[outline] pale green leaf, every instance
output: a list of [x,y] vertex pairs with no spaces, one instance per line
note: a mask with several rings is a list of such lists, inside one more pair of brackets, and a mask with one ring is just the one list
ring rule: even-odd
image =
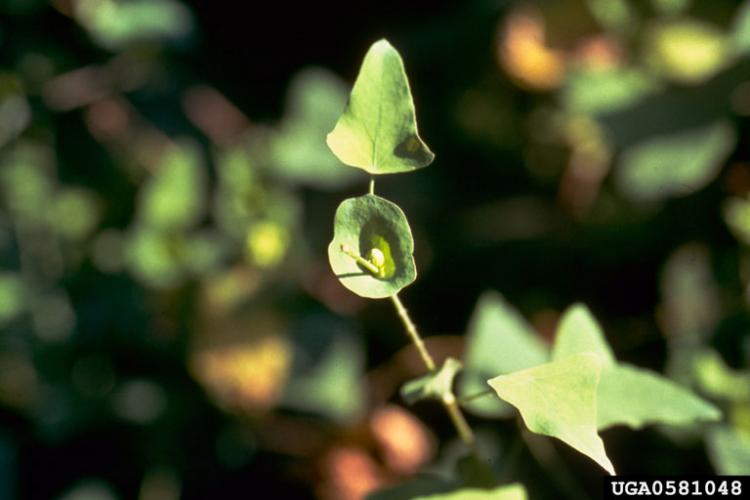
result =
[[602,372],[598,395],[598,428],[603,429],[615,425],[623,424],[633,428],[639,428],[652,423],[659,423],[676,426],[686,425],[699,421],[719,420],[721,413],[714,406],[695,395],[685,388],[653,372],[623,364]]
[[745,0],[738,9],[735,15],[731,30],[731,38],[730,40],[734,53],[741,55],[750,52],[750,1]]
[[[460,396],[470,396],[486,391],[486,380],[491,377],[520,370],[541,364],[547,361],[549,356],[547,347],[527,322],[498,292],[485,292],[480,296],[469,323],[464,360],[465,368],[458,383],[458,391]],[[510,410],[507,404],[494,397],[480,397],[461,404],[469,411],[487,417],[505,416]]]
[[704,187],[715,178],[727,156],[732,150],[736,141],[736,134],[732,126],[726,121],[719,121],[696,128],[651,137],[636,144],[623,151],[619,167],[615,173],[615,180],[621,190],[628,196],[636,200],[656,200],[671,196],[683,196],[694,192]]
[[[375,195],[368,194],[357,198],[348,199],[341,203],[336,212],[334,222],[334,235],[328,249],[329,261],[334,272],[344,286],[360,296],[370,298],[386,298],[396,293],[416,279],[416,271],[413,255],[413,239],[408,222],[402,210],[396,204]],[[379,271],[377,275],[355,259],[353,255],[359,256],[377,266]]]
[[345,110],[333,130],[327,137],[327,144],[336,156],[345,164],[363,169],[372,174],[384,174],[406,172],[427,166],[434,159],[434,155],[418,135],[414,106],[408,82],[400,55],[386,40],[380,40],[371,46],[365,57]]
[[296,74],[289,86],[284,118],[280,125],[278,133],[272,139],[269,152],[273,172],[291,182],[321,188],[339,188],[351,184],[364,174],[353,169],[344,168],[325,143],[326,134],[333,128],[347,100],[347,88],[344,82],[336,75],[322,68],[307,68]]
[[702,420],[716,420],[720,415],[718,410],[686,389],[664,377],[646,370],[617,363],[599,325],[584,305],[574,305],[565,312],[558,329],[553,352],[553,360],[566,359],[577,354],[588,353],[597,355],[603,363],[597,396],[597,423],[599,430],[622,423],[635,429],[654,422],[672,425],[683,425]]
[[400,392],[402,397],[408,404],[412,404],[420,400],[427,399],[431,399],[444,400],[452,394],[452,387],[453,381],[457,374],[462,369],[462,364],[456,359],[448,357],[438,371],[431,373],[410,381],[403,385]]
[[723,426],[712,429],[707,436],[707,441],[709,456],[716,472],[722,475],[746,475],[750,474],[750,434],[727,426]]
[[713,397],[740,403],[744,401],[750,401],[750,372],[746,370],[742,371],[731,369],[716,351],[706,349],[700,352],[696,353],[692,361],[694,376],[700,388],[707,394]]
[[164,153],[152,176],[147,182],[140,193],[138,212],[139,221],[152,228],[166,230],[184,230],[195,224],[202,215],[204,204],[205,174],[195,149],[184,145],[174,145]]
[[557,330],[553,350],[552,359],[557,360],[575,354],[587,352],[594,353],[600,357],[602,364],[602,369],[606,370],[614,366],[616,362],[613,354],[604,336],[602,329],[587,307],[582,304],[574,304],[564,312]]
[[496,377],[487,381],[499,397],[518,408],[526,425],[532,432],[557,438],[594,460],[610,474],[614,474],[614,469],[605,451],[603,443],[597,432],[597,389],[602,363],[598,355],[587,353],[574,355],[555,361],[509,374]]
[[723,211],[725,221],[734,236],[744,244],[750,246],[750,200],[746,198],[729,198],[724,202]]
[[491,490],[474,488],[466,488],[448,493],[441,493],[415,497],[414,500],[527,500],[528,496],[526,490],[522,484],[518,483],[502,486]]

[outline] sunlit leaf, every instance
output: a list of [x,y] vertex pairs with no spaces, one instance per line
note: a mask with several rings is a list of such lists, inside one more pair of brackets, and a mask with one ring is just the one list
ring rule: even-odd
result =
[[590,114],[598,114],[616,111],[628,107],[657,88],[656,80],[643,71],[635,69],[612,68],[604,70],[582,71],[573,72],[566,81],[562,91],[562,99],[569,109],[576,112]]
[[204,206],[205,174],[196,149],[182,145],[174,145],[164,153],[152,177],[147,181],[139,195],[138,217],[141,222],[151,227],[161,229],[186,229],[198,221],[202,214]]
[[565,312],[559,326],[553,350],[553,359],[562,360],[583,353],[594,354],[603,362],[597,396],[597,425],[600,430],[620,423],[635,428],[654,423],[662,423],[672,425],[683,425],[703,420],[717,420],[720,416],[718,410],[709,403],[697,397],[689,391],[666,378],[643,369],[617,363],[598,323],[584,305],[574,305]]
[[736,238],[746,245],[750,246],[750,199],[744,198],[731,198],[725,201],[723,208],[724,219],[732,232]]
[[341,111],[345,107],[347,96],[347,88],[343,81],[334,74],[322,68],[308,68],[299,72],[290,82],[284,117],[280,125],[278,134],[273,137],[270,147],[270,159],[274,172],[290,182],[321,188],[339,188],[360,179],[362,174],[352,169],[344,168],[325,143],[326,134],[334,127]]
[[606,453],[601,439],[597,433],[597,389],[602,363],[599,356],[589,353],[570,356],[548,363],[509,374],[496,377],[487,381],[499,397],[518,408],[527,427],[535,433],[558,438],[575,449],[591,458],[612,475],[615,471]]
[[725,63],[729,47],[726,36],[718,28],[698,20],[684,18],[660,22],[650,27],[645,38],[645,58],[652,68],[669,78],[678,82],[690,84],[702,82],[716,73]]
[[511,485],[501,486],[491,490],[474,488],[466,488],[447,493],[441,493],[414,497],[414,500],[511,500],[526,500],[528,496],[526,491],[522,484],[516,483]]
[[386,40],[381,40],[372,45],[365,57],[345,110],[327,140],[328,145],[335,155],[345,164],[363,169],[372,174],[385,174],[411,171],[426,166],[432,162],[434,155],[418,135],[413,101],[400,55]]
[[598,398],[598,427],[602,429],[615,425],[623,424],[635,429],[654,423],[660,423],[676,426],[691,424],[697,421],[705,421],[718,420],[722,415],[714,406],[698,397],[685,388],[658,374],[642,369],[624,364],[620,364],[603,372],[599,387]]
[[567,309],[561,319],[557,329],[552,357],[556,360],[572,355],[589,352],[598,355],[601,361],[603,370],[612,368],[616,362],[610,347],[607,343],[601,328],[585,305],[581,304],[575,304]]
[[[341,203],[336,212],[334,222],[334,236],[328,248],[329,261],[334,272],[344,286],[360,296],[371,298],[383,298],[393,295],[416,279],[416,271],[413,255],[413,240],[408,222],[402,210],[395,204],[378,196],[369,195],[348,199]],[[377,274],[355,259],[354,254],[373,264],[379,270]]]
[[716,177],[724,160],[733,148],[736,141],[736,135],[732,126],[724,120],[692,129],[682,130],[664,135],[650,137],[630,147],[623,152],[619,167],[615,173],[615,180],[620,189],[628,196],[637,200],[656,200],[672,196],[683,196],[694,192],[704,187]]
[[740,431],[727,426],[722,426],[712,429],[707,436],[707,441],[709,456],[717,473],[721,475],[745,475],[750,474],[750,435],[746,432]]
[[[458,391],[461,396],[471,396],[487,390],[486,379],[501,374],[509,373],[541,364],[547,361],[549,356],[547,347],[521,315],[496,292],[486,292],[479,298],[469,324],[464,359],[465,368],[458,382]],[[468,410],[479,415],[491,417],[506,415],[510,410],[507,404],[493,397],[480,397],[461,404]]]
[[190,11],[185,5],[173,0],[80,0],[75,3],[75,16],[78,22],[84,26],[96,43],[108,49],[115,50],[135,42],[144,41],[178,41],[188,36],[193,29],[193,21]]
[[701,390],[713,397],[736,402],[750,401],[750,371],[733,370],[728,366],[717,352],[707,349],[695,354],[693,361],[694,376]]
[[432,399],[443,400],[447,397],[452,394],[452,385],[454,379],[463,366],[458,360],[448,357],[438,371],[410,381],[403,385],[400,392],[402,397],[407,403],[412,404],[420,400],[427,399]]

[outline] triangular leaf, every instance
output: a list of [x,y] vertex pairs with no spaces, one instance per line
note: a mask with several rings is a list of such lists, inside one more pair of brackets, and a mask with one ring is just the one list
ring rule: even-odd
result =
[[384,174],[406,172],[426,166],[432,162],[434,155],[418,135],[413,102],[402,60],[398,52],[385,40],[381,40],[372,45],[365,57],[345,110],[339,119],[334,129],[327,137],[327,144],[336,156],[345,164],[363,169],[372,174]]
[[453,381],[457,374],[462,369],[462,364],[456,359],[449,357],[445,361],[441,367],[437,372],[431,373],[410,381],[403,385],[400,392],[402,397],[408,404],[412,404],[420,400],[427,399],[432,399],[443,400],[447,397],[452,394],[452,387]]
[[615,365],[616,361],[610,347],[607,342],[600,326],[586,306],[582,304],[575,304],[564,311],[557,330],[553,350],[552,359],[557,360],[578,353],[590,352],[598,355],[602,362],[602,368],[605,370]]
[[569,356],[560,360],[491,379],[487,382],[501,398],[518,408],[526,425],[532,432],[558,438],[580,452],[590,457],[611,474],[614,474],[614,469],[606,454],[603,443],[597,432],[597,420],[596,397],[602,363],[598,355],[587,353]]
[[[362,297],[373,298],[386,298],[396,293],[416,279],[416,271],[413,255],[413,240],[408,222],[402,210],[396,204],[375,195],[368,194],[357,198],[348,199],[341,203],[336,212],[334,222],[334,236],[328,248],[329,261],[334,272],[345,287]],[[372,259],[379,271],[378,276],[355,259],[355,255],[367,260]]]
[[633,428],[639,428],[652,423],[661,423],[671,425],[687,425],[699,420],[707,421],[720,419],[721,414],[714,406],[668,379],[652,372],[623,364],[602,372],[598,395],[598,428],[603,429],[614,425],[623,424]]
[[472,488],[465,488],[448,493],[440,493],[431,495],[415,497],[413,500],[506,500],[527,500],[528,496],[524,486],[519,483],[515,483],[509,485],[501,486],[491,490]]
[[602,370],[597,396],[597,425],[600,430],[620,423],[635,428],[654,423],[663,423],[671,425],[684,425],[699,420],[715,420],[721,416],[715,407],[668,379],[650,371],[617,363],[598,323],[584,305],[574,305],[565,312],[559,326],[553,349],[553,359],[560,360],[583,353],[595,353],[602,361]]
[[[458,383],[458,391],[460,396],[470,396],[486,390],[486,379],[499,374],[509,373],[541,364],[547,361],[549,357],[547,347],[517,310],[507,303],[498,292],[485,292],[480,297],[470,320],[466,343],[466,352],[464,356],[465,369]],[[498,417],[508,414],[510,410],[507,404],[494,397],[480,397],[462,404],[468,411],[487,417]]]

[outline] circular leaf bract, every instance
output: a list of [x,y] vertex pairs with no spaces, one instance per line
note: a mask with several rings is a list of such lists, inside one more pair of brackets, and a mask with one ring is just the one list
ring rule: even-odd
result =
[[[344,286],[358,295],[368,298],[385,298],[395,294],[416,280],[416,271],[413,255],[413,239],[408,222],[402,210],[394,203],[375,195],[369,194],[360,197],[348,199],[341,203],[336,212],[334,222],[334,236],[328,248],[329,260],[334,272]],[[355,256],[360,256],[381,271],[377,275],[356,260]]]

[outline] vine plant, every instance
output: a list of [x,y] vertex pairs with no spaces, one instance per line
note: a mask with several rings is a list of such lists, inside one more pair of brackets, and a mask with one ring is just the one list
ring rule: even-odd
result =
[[[449,357],[438,367],[398,295],[401,290],[416,280],[412,232],[400,206],[375,194],[375,179],[378,175],[404,173],[428,166],[435,156],[419,135],[411,92],[400,55],[388,41],[382,39],[371,46],[364,59],[346,107],[326,141],[330,149],[343,163],[370,173],[369,191],[362,196],[345,200],[337,208],[334,219],[334,236],[328,248],[330,265],[341,283],[354,293],[370,299],[390,299],[427,372],[423,377],[405,383],[400,394],[410,404],[422,399],[437,399],[443,404],[462,441],[476,453],[476,437],[465,416],[464,410],[486,417],[512,416],[508,403],[518,410],[526,427],[533,433],[555,437],[592,459],[609,474],[616,474],[598,432],[613,425],[623,424],[635,428],[652,423],[679,425],[720,418],[720,412],[711,404],[656,373],[617,362],[598,323],[584,305],[576,304],[564,312],[551,350],[539,342],[524,322],[496,293],[482,296],[470,326],[464,362]],[[518,484],[493,489],[491,498],[526,498],[525,490]],[[463,489],[438,498],[471,498],[491,492]],[[457,396],[453,383],[460,372],[462,376],[458,386],[463,397]]]

